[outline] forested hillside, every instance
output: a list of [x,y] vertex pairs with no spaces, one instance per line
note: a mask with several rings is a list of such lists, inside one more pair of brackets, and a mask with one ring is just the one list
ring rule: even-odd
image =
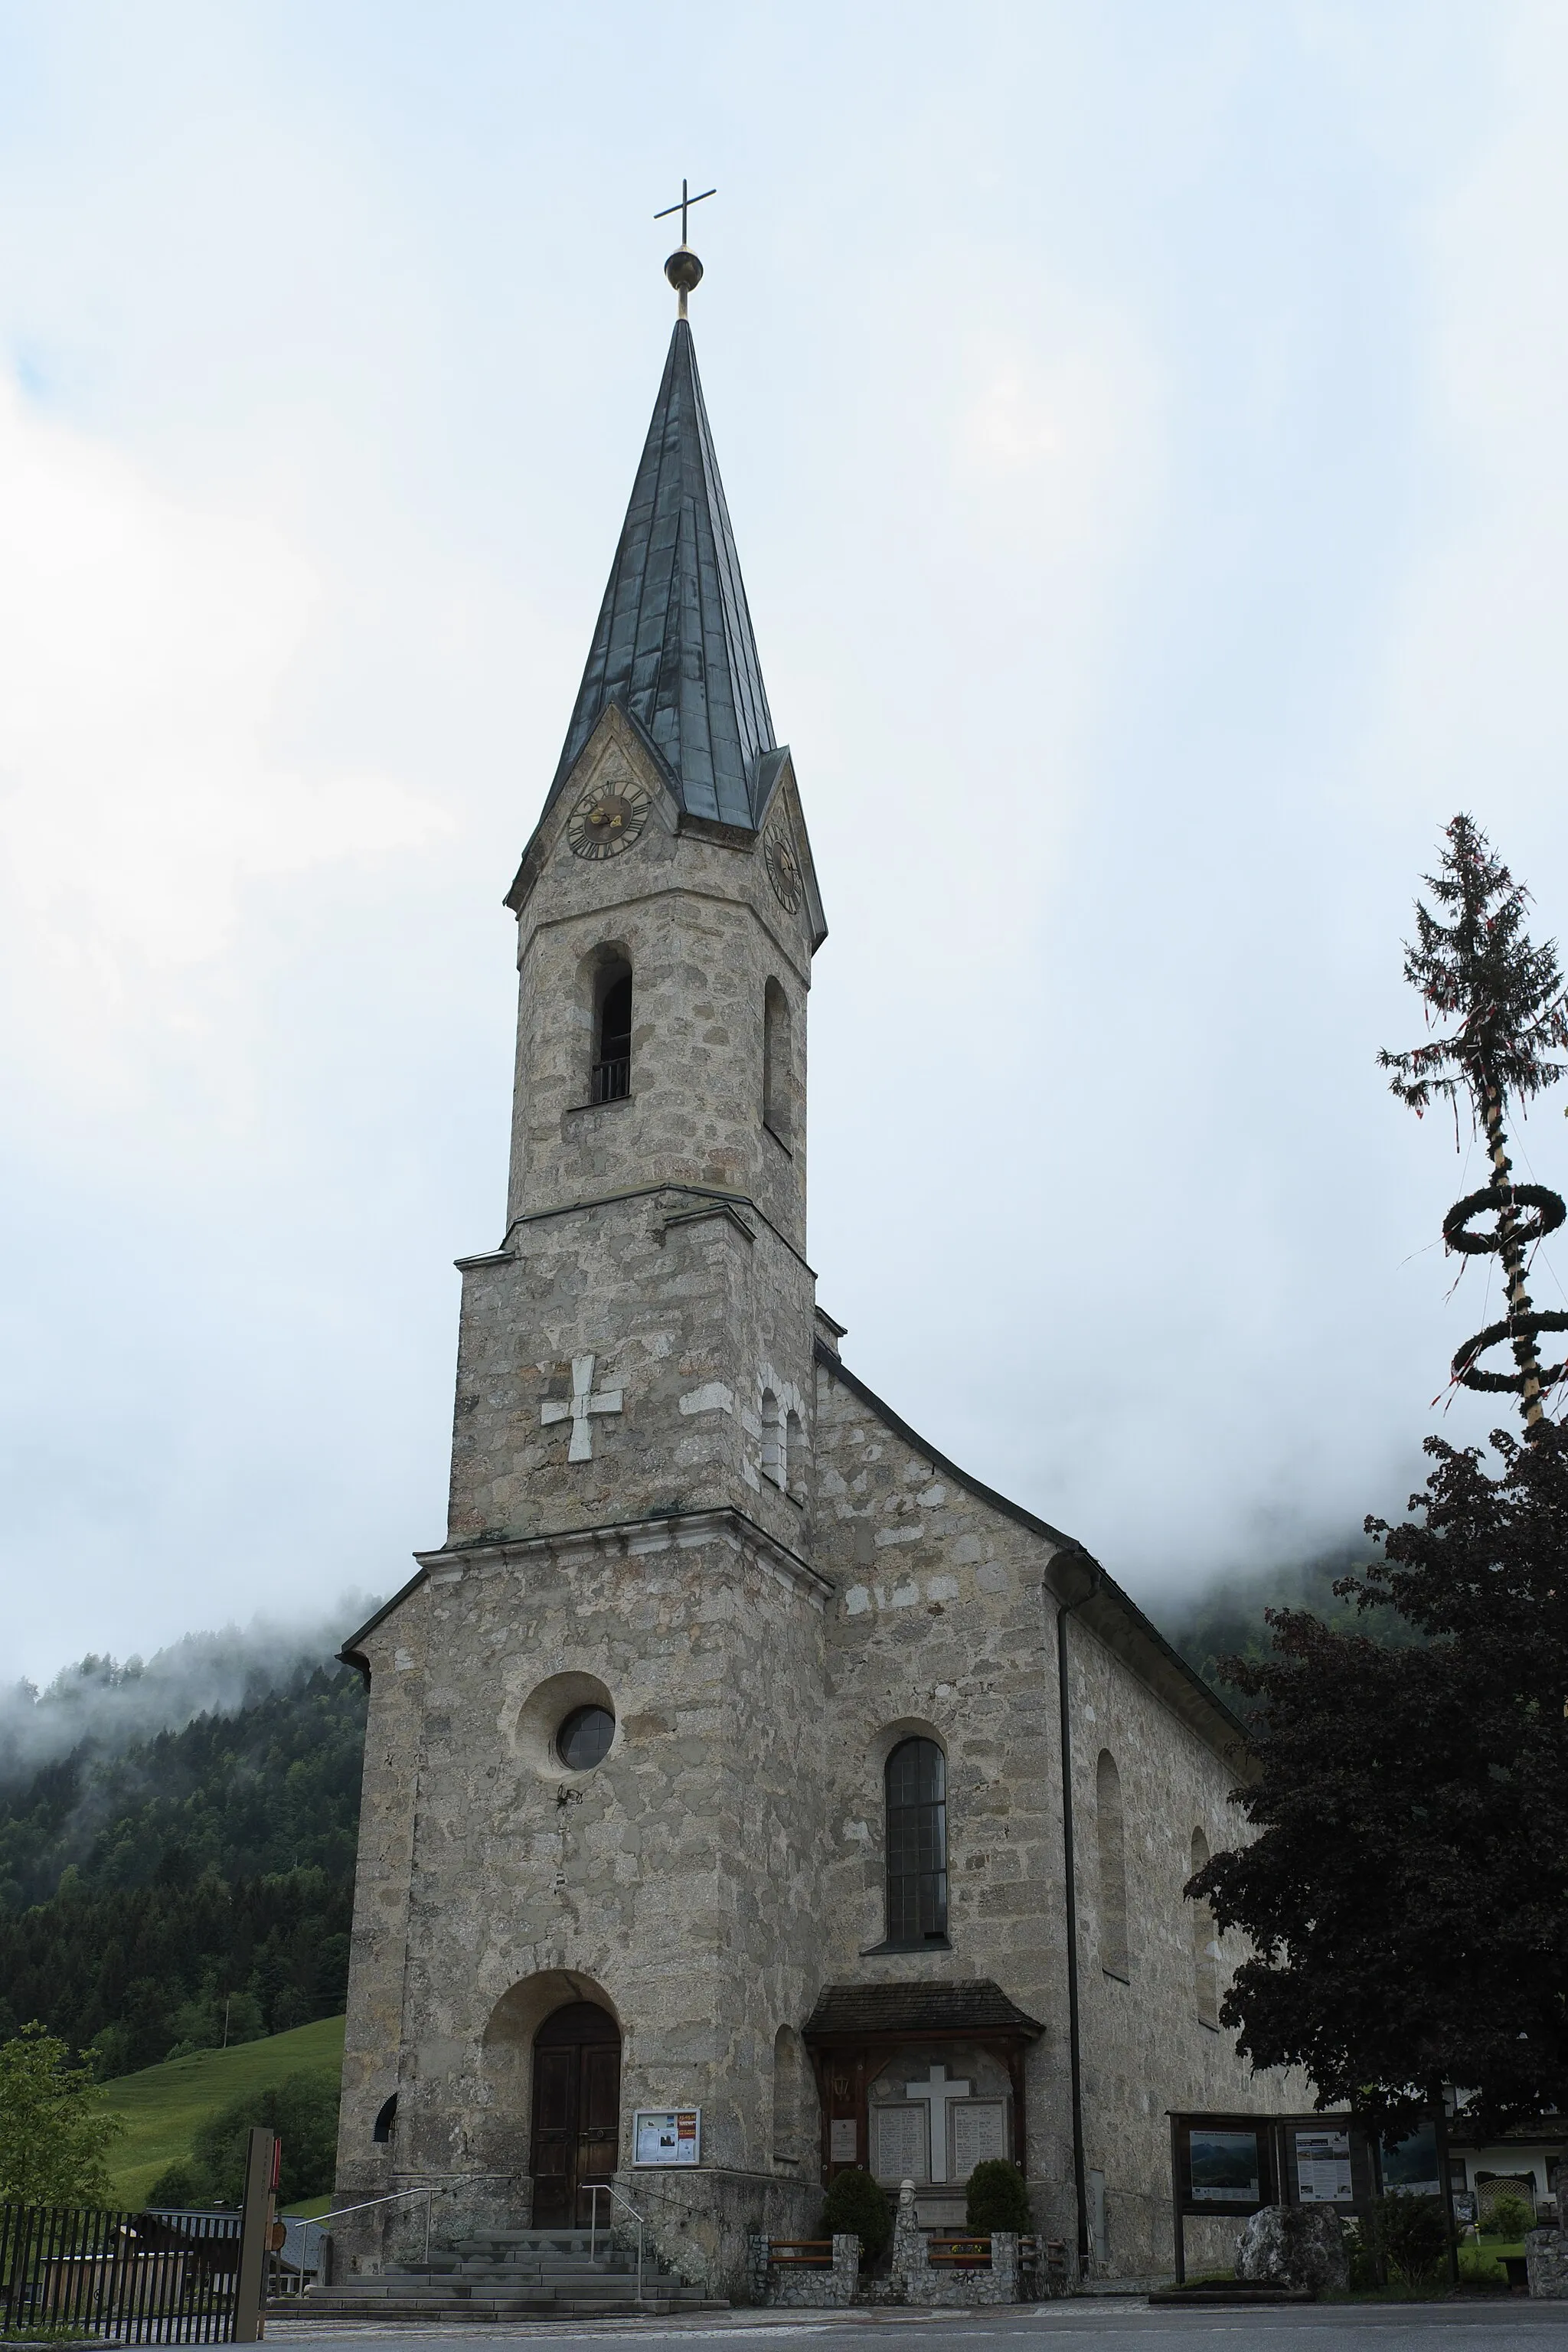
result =
[[[8,1769],[0,1769],[0,2039],[36,2016],[114,2075],[162,2061],[176,2052],[285,2030],[341,2011],[344,2001],[365,1697],[360,1677],[341,1667],[298,1662],[267,1687],[242,1679],[235,1711],[202,1713],[179,1727],[127,1738],[112,1704],[66,1718],[91,1727],[62,1754],[33,1718],[9,1724]],[[89,1660],[44,1696],[37,1717],[62,1688],[76,1705],[79,1684],[108,1688],[100,1662]]]
[[1267,1655],[1272,1643],[1266,1612],[1279,1609],[1304,1610],[1341,1630],[1397,1646],[1417,1638],[1407,1622],[1389,1608],[1361,1612],[1333,1594],[1334,1582],[1377,1556],[1373,1543],[1363,1536],[1309,1559],[1237,1572],[1216,1580],[1192,1594],[1150,1607],[1150,1613],[1182,1656],[1238,1712],[1246,1715],[1252,1704],[1226,1681],[1220,1663],[1231,1654],[1254,1659]]

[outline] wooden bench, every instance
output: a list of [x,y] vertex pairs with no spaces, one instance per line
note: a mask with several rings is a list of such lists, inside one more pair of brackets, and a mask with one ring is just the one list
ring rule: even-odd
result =
[[769,2241],[769,2266],[795,2266],[831,2268],[833,2258],[832,2240],[821,2241]]

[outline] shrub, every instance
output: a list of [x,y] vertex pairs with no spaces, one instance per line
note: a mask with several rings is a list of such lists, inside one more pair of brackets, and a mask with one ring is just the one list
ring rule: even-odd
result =
[[322,2075],[299,2071],[274,2087],[237,2099],[197,2129],[194,2148],[195,2165],[208,2176],[218,2197],[227,2205],[239,2205],[243,2200],[248,2130],[260,2125],[275,2130],[282,2141],[279,2204],[286,2205],[329,2192],[333,2184],[339,2097],[337,2084]]
[[196,2166],[184,2159],[177,2159],[167,2167],[153,2183],[145,2201],[149,2209],[185,2209],[207,2205],[212,2200],[212,2184]]
[[873,2261],[889,2244],[892,2231],[892,2213],[888,2197],[867,2170],[851,2166],[836,2173],[827,2188],[820,2227],[824,2235],[853,2234],[858,2237],[865,2260]]
[[968,2229],[984,2232],[1001,2231],[1026,2235],[1031,2226],[1026,2184],[1018,2167],[1005,2159],[987,2159],[974,2166],[967,2184],[965,2217]]
[[1488,2234],[1506,2240],[1521,2238],[1533,2226],[1533,2216],[1526,2200],[1515,2195],[1501,2195],[1491,2200],[1483,2223]]
[[1444,2254],[1447,2241],[1443,2206],[1439,2198],[1393,2192],[1377,2201],[1366,2216],[1362,2235],[1368,2248],[1405,2286],[1415,2287],[1431,2275]]

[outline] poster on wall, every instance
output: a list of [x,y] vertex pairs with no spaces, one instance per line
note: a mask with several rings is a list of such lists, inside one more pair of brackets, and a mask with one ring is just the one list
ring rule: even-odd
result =
[[634,2165],[639,2167],[697,2165],[700,2159],[700,2110],[634,2111]]
[[1190,2171],[1192,2201],[1219,2205],[1256,2205],[1259,2204],[1261,2170],[1257,2131],[1193,2127],[1190,2136]]
[[1347,2130],[1297,2130],[1294,2135],[1299,2201],[1302,2204],[1352,2204],[1354,2200],[1352,2179],[1350,2135]]

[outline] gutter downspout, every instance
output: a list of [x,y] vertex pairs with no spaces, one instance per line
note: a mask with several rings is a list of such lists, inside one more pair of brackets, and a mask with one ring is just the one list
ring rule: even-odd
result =
[[1056,1635],[1060,1730],[1069,2044],[1070,2093],[1079,2276],[1087,2276],[1089,2262],[1087,2179],[1083,2117],[1075,1839],[1072,1790],[1072,1744],[1065,1622],[1070,1613],[1083,1605],[1098,1589],[1102,1570],[1086,1552],[1070,1555],[1083,1561],[1091,1578],[1088,1589],[1075,1600],[1062,1602],[1057,1609]]

